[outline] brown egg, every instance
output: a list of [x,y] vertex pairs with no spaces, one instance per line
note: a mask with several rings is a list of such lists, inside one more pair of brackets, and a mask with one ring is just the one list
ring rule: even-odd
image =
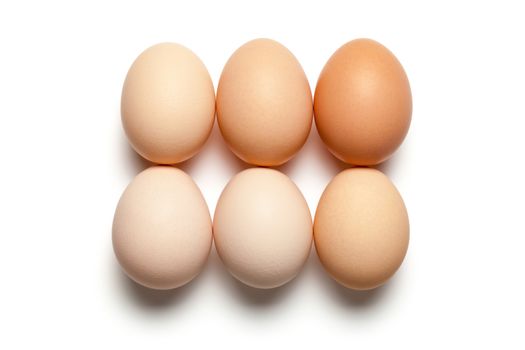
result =
[[289,50],[277,42],[269,39],[256,39],[245,44],[234,53],[224,67],[217,90],[217,112],[218,124],[224,138],[232,151],[242,160],[251,164],[265,166],[274,166],[282,164],[294,156],[304,144],[311,128],[313,112],[311,91],[305,73],[297,60]]
[[412,111],[412,100],[409,82],[404,70],[395,56],[386,48],[378,42],[367,39],[359,39],[347,43],[337,50],[328,61],[321,73],[316,87],[314,103],[315,119],[318,132],[330,151],[338,158],[347,163],[358,165],[371,165],[380,163],[390,157],[401,144],[409,129]]
[[113,223],[113,245],[116,256],[125,273],[136,282],[153,289],[169,289],[181,286],[192,280],[203,268],[207,260],[212,242],[212,224],[207,205],[199,189],[190,176],[181,170],[170,166],[154,166],[143,171],[136,176],[123,193],[116,210]]
[[207,70],[199,58],[187,48],[175,43],[163,43],[148,48],[133,63],[128,73],[123,87],[121,103],[121,111],[123,127],[130,142],[135,151],[152,162],[162,164],[174,164],[188,159],[197,153],[205,143],[211,131],[215,116],[215,94],[213,84]]
[[385,175],[377,170],[369,168],[352,168],[339,173],[329,184],[323,193],[317,208],[314,223],[314,237],[316,249],[321,262],[330,275],[341,284],[349,288],[360,290],[372,289],[385,283],[401,265],[407,251],[409,240],[409,226],[408,215],[403,200],[395,187]]

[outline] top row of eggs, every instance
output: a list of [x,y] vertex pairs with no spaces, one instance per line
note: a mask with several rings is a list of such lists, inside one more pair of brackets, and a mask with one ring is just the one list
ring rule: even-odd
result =
[[216,114],[220,130],[231,151],[247,163],[264,166],[277,166],[291,159],[303,146],[310,132],[313,114],[319,134],[331,153],[343,161],[355,165],[375,165],[389,158],[400,145],[407,134],[411,119],[412,103],[410,87],[405,71],[394,55],[380,43],[367,39],[359,39],[346,43],[331,56],[320,74],[313,99],[307,78],[299,62],[287,48],[275,41],[267,39],[256,39],[245,44],[235,51],[224,67],[218,86],[216,99],[213,83],[204,64],[192,51],[178,44],[164,43],[148,48],[133,63],[127,75],[123,88],[121,106],[123,126],[133,148],[144,158],[158,164],[175,164],[191,158],[201,149],[211,132]]

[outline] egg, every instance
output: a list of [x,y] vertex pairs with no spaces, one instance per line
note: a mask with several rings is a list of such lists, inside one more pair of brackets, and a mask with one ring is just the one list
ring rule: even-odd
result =
[[211,218],[205,201],[199,189],[190,176],[183,171],[170,166],[154,166],[139,173],[128,186],[121,197],[114,216],[112,237],[114,250],[118,261],[126,274],[137,283],[153,289],[172,289],[188,283],[202,270],[207,260],[212,244],[212,227]]
[[308,257],[311,250],[312,238],[312,221],[308,205],[296,185],[285,175],[275,170],[264,168],[251,168],[243,171],[234,176],[224,189],[217,204],[214,217],[213,228],[216,249],[221,259],[231,274],[245,284],[256,288],[267,289],[280,286],[288,282],[298,274]]
[[121,100],[121,116],[123,127],[131,145],[141,156],[152,162],[162,164],[175,164],[191,158],[201,149],[211,132],[215,116],[215,93],[212,81],[206,68],[199,58],[191,51],[183,46],[173,43],[162,43],[149,48],[139,55],[130,68],[124,83]]
[[245,44],[235,51],[224,67],[217,89],[217,119],[222,135],[234,154],[247,163],[263,166],[276,166],[284,163],[293,157],[303,146],[310,132],[313,116],[312,95],[306,76],[300,64],[291,52],[278,42],[268,39],[256,39]]
[[389,50],[378,42],[368,39],[357,39],[342,46],[331,56],[320,74],[315,91],[314,110],[316,126],[320,136],[332,154],[344,162],[356,165],[372,165],[380,163],[389,158],[402,143],[410,126],[412,110],[412,97],[408,78],[401,64]]
[[353,168],[345,170],[334,177],[323,192],[316,211],[314,225],[314,233],[315,245],[320,261],[331,276],[339,283],[349,288],[360,290],[373,289],[385,283],[396,271],[404,259],[409,244],[409,224],[408,215],[402,197],[388,178],[378,170],[367,168]]

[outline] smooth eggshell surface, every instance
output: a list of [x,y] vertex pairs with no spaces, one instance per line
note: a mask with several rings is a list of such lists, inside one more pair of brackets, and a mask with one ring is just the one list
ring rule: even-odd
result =
[[322,195],[316,211],[314,226],[314,236],[316,249],[321,262],[330,275],[337,281],[346,287],[359,290],[375,288],[386,282],[400,266],[405,256],[409,241],[409,224],[407,211],[400,194],[388,178],[378,170],[367,168],[352,168],[339,173],[329,184]]
[[242,282],[252,287],[266,289],[280,286],[291,280],[298,274],[308,257],[311,249],[312,239],[312,221],[308,205],[296,185],[285,175],[275,170],[262,168],[253,168],[241,172],[232,178],[221,195],[216,208],[213,225],[216,248],[221,259],[232,275]]
[[121,103],[121,116],[124,129],[133,148],[142,156],[152,162],[162,164],[174,164],[189,159],[201,149],[211,132],[215,116],[215,94],[212,81],[203,63],[192,51],[178,44],[172,43],[163,43],[148,48],[134,62],[129,70],[123,87]]
[[194,278],[203,268],[208,257],[212,242],[212,224],[208,208],[200,191],[189,175],[178,169],[168,166],[156,166],[147,169],[136,176],[123,193],[116,209],[113,225],[113,245],[116,256],[123,269],[130,278],[147,287],[155,289],[170,289],[184,285]]
[[289,50],[277,42],[269,39],[257,39],[247,43],[235,51],[224,67],[217,90],[217,118],[221,133],[232,151],[242,160],[251,164],[265,166],[276,166],[284,163],[294,156],[304,144],[309,134],[313,117],[313,107],[311,91],[305,74],[299,62]]
[[390,157],[403,141],[410,126],[412,110],[412,98],[409,82],[404,70],[397,58],[386,48],[377,42],[367,39],[357,39],[344,45],[333,54],[326,64],[320,75],[316,88],[314,101],[315,121],[320,136],[331,152],[342,161],[356,165],[371,165],[380,163]]

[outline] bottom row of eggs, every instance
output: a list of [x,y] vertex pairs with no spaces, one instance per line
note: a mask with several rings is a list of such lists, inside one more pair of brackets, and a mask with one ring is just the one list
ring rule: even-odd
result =
[[362,290],[375,288],[388,280],[402,263],[408,247],[409,235],[408,215],[400,194],[387,177],[379,171],[371,168],[354,168],[343,171],[330,182],[320,198],[313,225],[308,205],[297,186],[285,175],[278,171],[266,168],[252,168],[236,174],[223,191],[217,204],[213,222],[204,198],[192,178],[181,170],[168,166],[154,166],[138,174],[125,190],[117,206],[113,224],[113,245],[116,256],[125,273],[136,282],[152,289],[172,289],[188,283],[204,268],[214,239],[217,252],[229,272],[240,281],[255,288],[273,288],[285,284],[297,275],[308,258],[313,240],[320,260],[328,273],[341,284],[349,288]]

